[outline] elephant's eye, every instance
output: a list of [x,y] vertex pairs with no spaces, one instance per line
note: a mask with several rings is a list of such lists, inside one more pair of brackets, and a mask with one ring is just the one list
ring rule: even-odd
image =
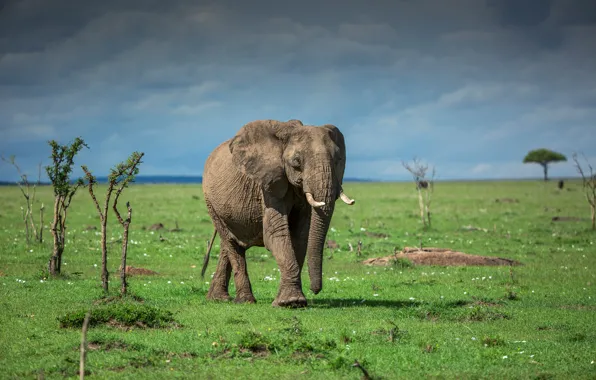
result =
[[301,165],[301,161],[299,156],[298,155],[294,155],[291,159],[290,161],[290,165],[294,168],[296,169],[300,169]]

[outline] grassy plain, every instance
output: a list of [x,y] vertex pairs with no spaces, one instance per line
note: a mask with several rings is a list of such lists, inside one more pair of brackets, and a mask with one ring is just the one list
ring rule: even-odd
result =
[[[423,232],[418,218],[416,192],[412,183],[347,183],[343,188],[358,201],[352,208],[338,203],[328,237],[340,244],[340,250],[325,252],[323,292],[316,296],[309,292],[306,272],[304,279],[309,308],[297,310],[270,307],[277,290],[279,277],[275,261],[265,249],[254,248],[248,251],[248,263],[257,305],[207,302],[208,278],[200,280],[200,267],[212,228],[199,185],[133,185],[122,194],[122,204],[129,200],[133,208],[128,264],[160,272],[158,276],[130,277],[130,291],[147,306],[171,312],[178,325],[162,328],[148,328],[99,325],[89,329],[87,367],[93,378],[247,378],[306,379],[361,378],[361,370],[353,365],[356,359],[372,378],[596,378],[595,284],[596,234],[589,230],[589,221],[552,222],[552,216],[590,217],[579,183],[570,183],[560,192],[554,182],[522,181],[518,182],[437,182],[433,202],[433,229]],[[76,378],[78,370],[80,328],[60,328],[59,316],[107,306],[97,303],[101,296],[99,233],[86,228],[99,225],[98,217],[88,193],[82,189],[74,198],[68,217],[68,239],[61,278],[43,280],[51,248],[51,236],[46,228],[44,244],[26,244],[20,218],[23,199],[17,187],[2,187],[0,193],[0,378]],[[366,258],[389,255],[395,247],[416,246],[421,243],[426,246],[446,247],[469,253],[510,258],[523,262],[523,267],[411,267],[400,262],[388,267],[368,267],[358,263]],[[117,296],[120,244],[110,244],[111,293]],[[108,240],[120,239],[122,230],[110,213]],[[40,188],[38,199],[51,206],[51,188]],[[350,242],[355,248],[359,239],[363,242],[362,258],[347,249]],[[141,228],[162,222],[167,230],[151,231]],[[218,250],[217,239],[208,272],[214,271]],[[516,198],[518,203],[495,202],[496,198]],[[461,227],[471,225],[488,230],[466,231]],[[387,238],[368,236],[366,232],[385,233]],[[177,222],[182,231],[170,232]],[[131,298],[122,304],[140,304]]]

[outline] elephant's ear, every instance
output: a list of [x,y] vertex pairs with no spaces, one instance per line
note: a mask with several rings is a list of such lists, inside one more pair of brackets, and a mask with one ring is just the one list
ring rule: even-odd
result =
[[329,135],[331,139],[338,147],[340,151],[341,158],[341,162],[338,162],[338,178],[340,186],[342,185],[345,168],[346,158],[346,151],[345,140],[343,135],[341,131],[335,126],[330,124],[326,124],[321,127],[328,130]]
[[288,181],[285,174],[282,158],[283,150],[283,141],[277,136],[285,130],[285,123],[273,120],[260,120],[251,122],[243,126],[229,144],[229,149],[232,154],[232,160],[239,170],[254,181],[260,184],[264,191],[270,192],[274,197],[283,197],[287,191],[288,185]]
[[335,126],[330,124],[326,124],[321,127],[324,128],[328,130],[329,131],[329,135],[335,144],[339,147],[343,157],[345,160],[345,142],[344,137],[340,130]]

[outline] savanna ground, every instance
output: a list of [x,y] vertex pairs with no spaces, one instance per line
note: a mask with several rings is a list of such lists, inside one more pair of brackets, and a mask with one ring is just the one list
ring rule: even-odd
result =
[[[133,208],[128,265],[157,271],[158,275],[129,277],[131,297],[123,301],[101,299],[99,232],[87,227],[99,225],[98,216],[88,193],[83,189],[74,198],[68,217],[68,237],[61,278],[46,279],[46,266],[51,250],[51,236],[46,229],[44,244],[26,244],[20,217],[24,201],[17,187],[0,187],[0,378],[77,378],[81,333],[79,327],[61,327],[61,323],[77,325],[86,310],[93,308],[96,324],[89,328],[88,375],[97,378],[250,378],[307,379],[360,378],[363,372],[352,364],[357,360],[372,378],[596,378],[595,286],[596,234],[589,230],[589,221],[551,221],[554,216],[589,218],[589,210],[577,181],[559,192],[554,181],[437,183],[433,200],[433,228],[423,233],[417,210],[417,199],[413,183],[345,184],[345,191],[358,201],[352,208],[338,202],[328,237],[339,244],[340,249],[325,251],[323,291],[316,297],[308,291],[308,276],[304,273],[305,292],[310,305],[305,309],[281,309],[270,306],[278,288],[279,274],[275,261],[265,249],[254,248],[248,251],[249,270],[257,305],[209,302],[205,297],[218,254],[218,239],[205,280],[200,279],[201,264],[212,229],[199,185],[134,185],[121,196],[122,205],[129,199]],[[361,265],[363,259],[390,255],[395,248],[420,246],[444,247],[467,253],[507,258],[523,262],[523,266],[413,266],[401,259],[385,267]],[[119,286],[120,242],[110,244],[111,295],[116,297]],[[120,239],[122,229],[110,213],[108,241]],[[52,205],[51,188],[43,187],[37,197],[47,205]],[[363,242],[361,258],[347,248],[350,242],[355,249],[359,239]],[[151,231],[147,227],[162,222],[166,229]],[[506,197],[519,202],[495,202]],[[177,222],[181,231],[171,231]],[[151,328],[152,322],[163,326]]]

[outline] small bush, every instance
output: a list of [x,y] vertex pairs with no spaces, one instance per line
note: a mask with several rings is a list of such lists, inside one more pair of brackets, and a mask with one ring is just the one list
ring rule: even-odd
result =
[[338,370],[342,369],[346,370],[352,367],[352,362],[344,356],[342,355],[337,355],[337,356],[330,360],[329,363],[329,367],[334,370]]
[[[143,327],[158,328],[171,326],[174,320],[172,313],[164,310],[141,304],[123,304],[114,303],[92,309],[89,321],[89,327],[107,323],[119,324],[129,327],[134,326]],[[87,311],[88,310],[81,310],[76,312],[67,314],[58,318],[61,328],[81,328]]]
[[254,331],[248,331],[247,333],[243,334],[240,338],[238,345],[241,348],[249,350],[254,353],[257,352],[268,352],[273,348],[270,339],[262,334],[258,332]]

